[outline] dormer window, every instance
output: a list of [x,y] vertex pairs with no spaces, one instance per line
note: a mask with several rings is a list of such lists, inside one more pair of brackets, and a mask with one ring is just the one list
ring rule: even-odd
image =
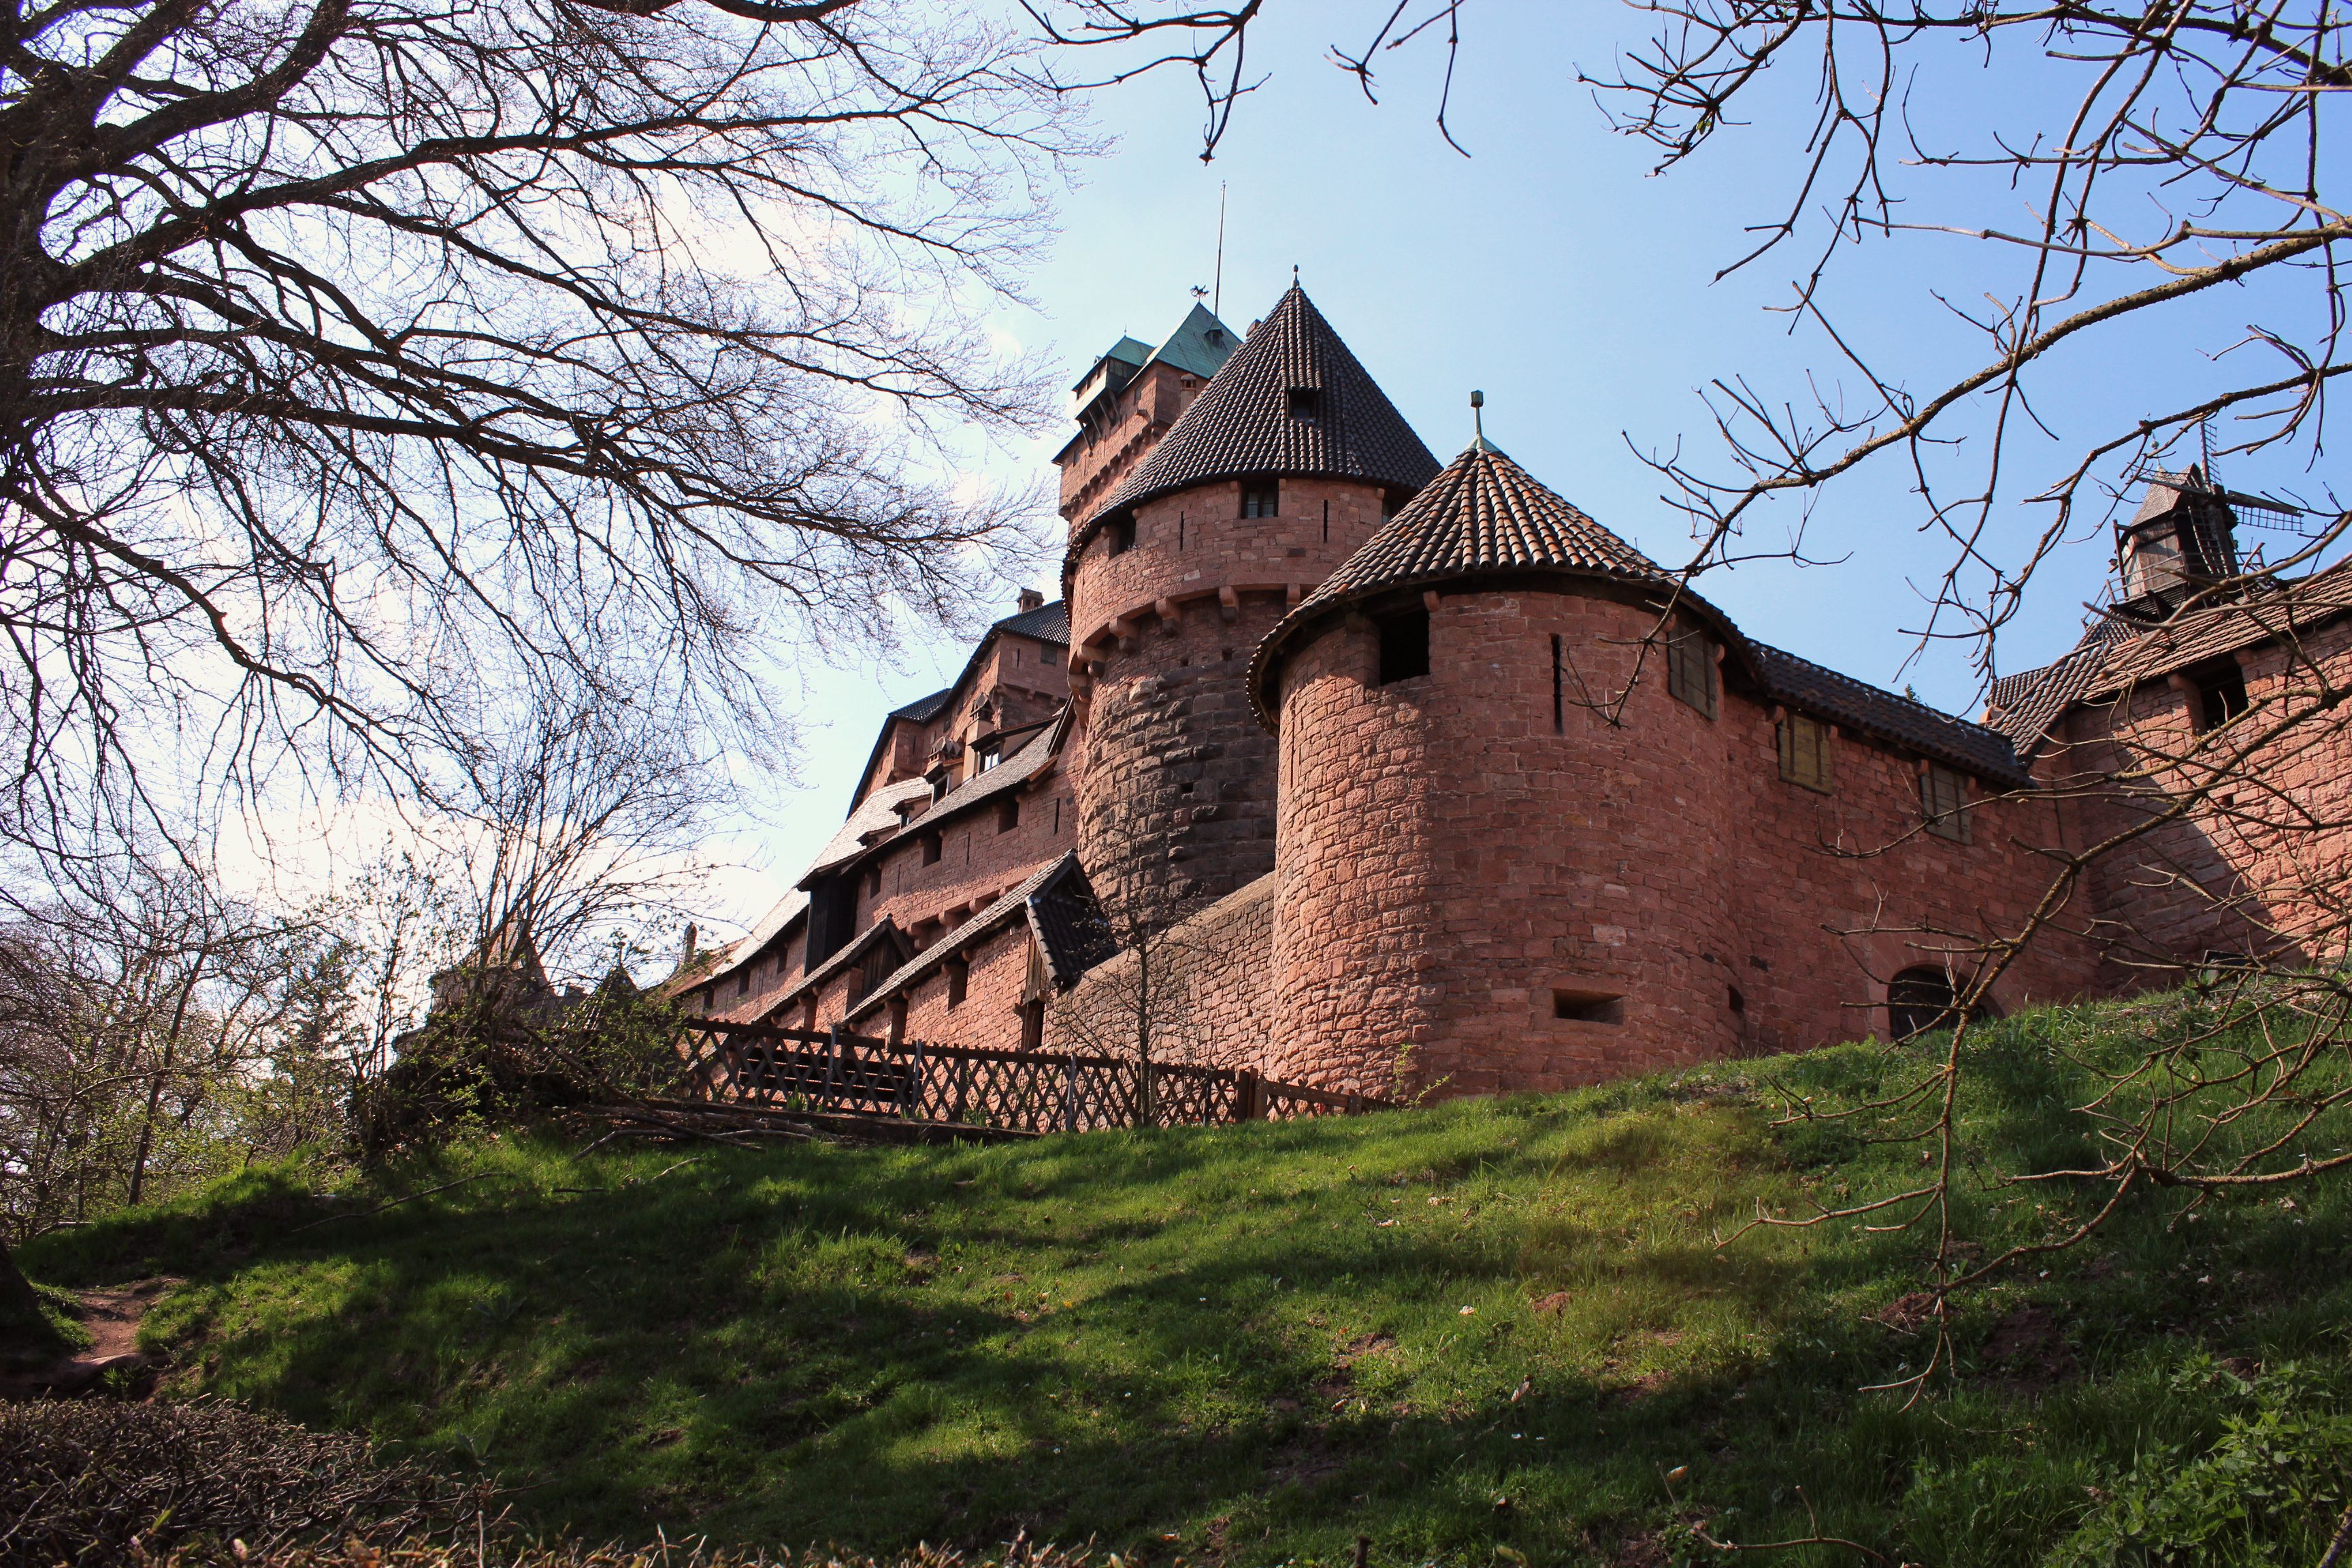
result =
[[1278,515],[1279,480],[1270,479],[1260,480],[1244,480],[1241,487],[1241,516],[1244,519],[1274,518]]
[[1310,423],[1317,421],[1320,417],[1321,408],[1320,389],[1312,387],[1294,387],[1287,391],[1287,406],[1290,418]]
[[1114,557],[1123,554],[1133,547],[1135,541],[1135,524],[1132,517],[1123,517],[1109,523],[1105,530],[1107,555]]

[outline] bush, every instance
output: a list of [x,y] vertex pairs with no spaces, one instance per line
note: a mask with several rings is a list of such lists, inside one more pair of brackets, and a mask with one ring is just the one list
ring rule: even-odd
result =
[[522,1123],[551,1110],[584,1104],[612,1104],[674,1090],[682,1069],[675,1010],[657,998],[609,985],[587,995],[559,995],[483,984],[437,1007],[425,1026],[402,1039],[394,1066],[361,1087],[353,1100],[353,1127],[361,1150],[371,1160],[441,1142],[455,1134]]

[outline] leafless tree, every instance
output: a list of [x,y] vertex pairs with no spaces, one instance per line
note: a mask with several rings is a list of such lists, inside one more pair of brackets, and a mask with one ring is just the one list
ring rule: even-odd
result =
[[1225,1065],[1214,1060],[1219,1042],[1204,1028],[1198,989],[1202,973],[1218,972],[1231,960],[1229,952],[1194,919],[1210,902],[1167,881],[1133,881],[1127,893],[1104,895],[1096,916],[1099,943],[1111,955],[1087,972],[1076,986],[1054,999],[1049,1014],[1050,1037],[1063,1048],[1133,1060],[1138,1066],[1137,1123],[1150,1126],[1156,1117],[1155,1070],[1170,1065]]
[[272,1031],[296,989],[303,932],[247,906],[224,900],[189,873],[167,876],[135,868],[106,900],[70,896],[14,910],[0,935],[0,1167],[6,1174],[6,1225],[18,1237],[158,1196],[219,1172],[246,1090],[268,1069]]
[[662,678],[747,746],[777,731],[765,678],[837,636],[886,646],[904,610],[954,616],[1018,511],[1017,498],[960,500],[940,437],[1025,426],[1043,410],[1037,367],[992,349],[981,319],[1044,220],[1048,176],[1085,142],[1012,32],[908,0],[552,0],[455,8],[404,0],[135,0],[117,6],[11,6],[0,18],[0,629],[6,645],[1,835],[60,875],[129,835],[199,846],[205,814],[296,789],[438,794],[441,761],[496,731],[514,694]]

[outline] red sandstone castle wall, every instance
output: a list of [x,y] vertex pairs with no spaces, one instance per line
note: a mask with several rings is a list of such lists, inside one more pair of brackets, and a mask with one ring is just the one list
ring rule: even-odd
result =
[[[1022,1029],[1020,1009],[1028,973],[1031,937],[1025,918],[1013,921],[982,938],[964,952],[965,987],[961,1001],[950,1004],[950,973],[943,963],[909,988],[902,1027],[904,1040],[1002,1049],[1018,1048]],[[889,1029],[887,998],[878,994],[848,1008],[851,1024],[859,1034],[887,1036]]]
[[1098,893],[1114,910],[1170,908],[1228,893],[1271,870],[1274,863],[1274,747],[1248,707],[1244,679],[1251,652],[1292,601],[1318,584],[1379,526],[1382,494],[1377,487],[1339,480],[1282,479],[1276,518],[1242,519],[1238,481],[1197,486],[1137,509],[1133,547],[1111,556],[1108,532],[1097,534],[1080,556],[1071,586],[1072,650],[1088,665],[1080,851]]
[[887,915],[927,945],[923,938],[944,933],[1050,861],[1067,852],[1076,841],[1077,813],[1068,779],[1059,773],[1035,792],[1019,792],[1019,822],[1009,831],[999,830],[999,801],[987,801],[939,828],[942,849],[939,862],[924,865],[921,842],[926,831],[923,818],[860,873],[856,929],[862,931]]
[[1140,974],[1132,949],[1106,961],[1055,1003],[1046,1016],[1047,1040],[1053,1047],[1133,1055],[1139,1024],[1148,1019],[1156,1061],[1231,1068],[1261,1066],[1275,1026],[1270,963],[1278,877],[1269,873],[1184,920],[1151,945],[1150,973]]
[[1063,516],[1073,521],[1091,513],[1143,459],[1205,384],[1205,381],[1159,361],[1141,370],[1106,408],[1086,410],[1086,427],[1061,454],[1060,510]]
[[[1377,687],[1375,634],[1337,626],[1295,654],[1282,679],[1283,898],[1276,930],[1276,1075],[1373,1091],[1389,1089],[1400,1045],[1411,1043],[1412,1077],[1454,1093],[1560,1087],[1746,1051],[1812,1044],[1885,1029],[1883,982],[1921,939],[1897,929],[1941,921],[1990,927],[2021,915],[2042,885],[2030,854],[2009,840],[2055,832],[2047,809],[1988,804],[1969,846],[1909,833],[1919,815],[1909,761],[1855,742],[1836,746],[1838,794],[1823,797],[1780,781],[1769,710],[1727,691],[1713,721],[1669,695],[1654,656],[1616,719],[1573,705],[1580,689],[1600,700],[1626,687],[1654,616],[1636,606],[1567,593],[1494,593],[1442,599],[1431,624],[1431,675]],[[2053,954],[2012,975],[1999,997],[2066,994],[2089,979],[2081,955]],[[1554,1017],[1554,992],[1622,996],[1622,1024]],[[1564,734],[1554,732],[1550,637],[1560,635],[1570,659]],[[1874,859],[1826,851],[1884,848]]]
[[[2170,983],[2213,952],[2322,962],[2336,955],[2309,947],[2314,933],[2341,929],[2343,889],[2352,870],[2352,738],[2341,715],[2312,710],[2324,692],[2352,683],[2352,620],[2336,620],[2284,644],[2242,649],[2238,657],[2251,708],[2231,726],[2200,738],[2190,726],[2189,694],[2159,679],[2104,702],[2074,710],[2037,761],[2037,773],[2069,799],[2078,841],[2116,844],[2090,871],[2089,898],[2114,948],[2102,977],[2107,989],[2126,990]],[[2257,736],[2278,729],[2287,713],[2306,714],[2232,765],[2228,760]],[[2210,781],[2210,799],[2184,815],[2173,809],[2201,780]],[[2224,764],[2234,777],[2221,781],[2210,770]],[[2116,779],[2118,784],[2084,789],[2087,781]]]

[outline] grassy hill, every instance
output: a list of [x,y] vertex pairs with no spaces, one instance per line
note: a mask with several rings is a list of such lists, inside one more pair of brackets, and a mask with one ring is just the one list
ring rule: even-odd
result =
[[[282,1173],[257,1172],[174,1210],[137,1213],[26,1247],[27,1271],[54,1285],[184,1274],[146,1331],[175,1358],[168,1390],[247,1398],[315,1425],[367,1428],[402,1452],[496,1474],[535,1522],[598,1537],[707,1531],[723,1541],[884,1550],[917,1542],[1092,1538],[1133,1563],[1340,1562],[1367,1536],[1374,1563],[1685,1561],[1689,1523],[1747,1542],[1824,1531],[1924,1564],[2315,1562],[2352,1486],[2352,1209],[2342,1184],[2183,1213],[2183,1194],[2150,1194],[2089,1245],[1969,1297],[1960,1312],[1960,1376],[1914,1408],[1860,1388],[1916,1364],[1920,1236],[1773,1230],[1716,1245],[1756,1207],[1891,1190],[1918,1174],[1916,1145],[1864,1143],[1853,1124],[1775,1126],[1776,1088],[1846,1104],[1921,1065],[1924,1053],[1857,1047],[1548,1097],[1510,1098],[1337,1121],[946,1148],[573,1151],[552,1140],[482,1141],[324,1200]],[[1980,1247],[2053,1233],[2092,1194],[2000,1180],[2081,1160],[2086,1130],[2068,1056],[2130,1048],[2114,1013],[2077,1008],[2012,1020],[1975,1047],[1958,1224]],[[1852,1563],[1854,1552],[1815,1546],[1769,1560]],[[368,1206],[447,1183],[463,1184],[370,1215]]]

